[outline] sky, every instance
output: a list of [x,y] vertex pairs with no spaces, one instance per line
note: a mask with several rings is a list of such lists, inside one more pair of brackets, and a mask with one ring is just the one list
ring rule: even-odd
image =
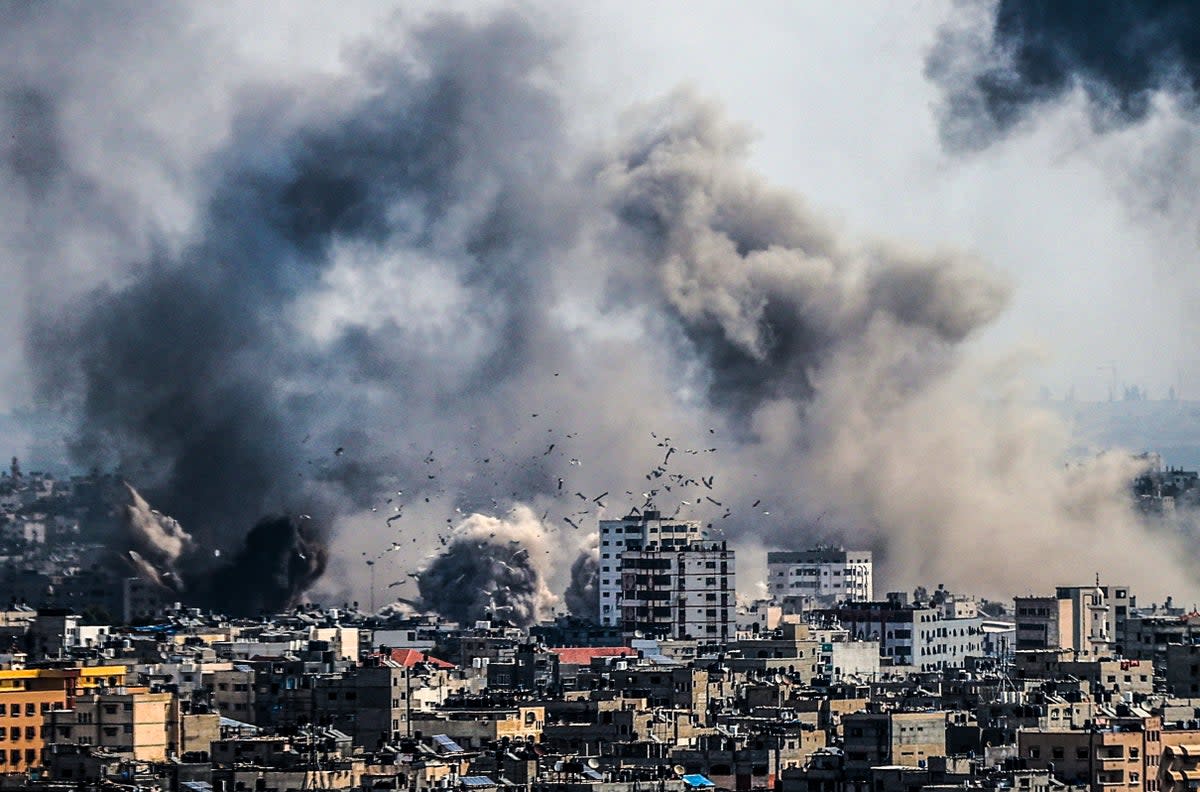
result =
[[[562,470],[583,501],[612,490],[612,510],[642,503],[641,477],[672,444],[703,454],[712,440],[723,490],[687,498],[699,519],[719,521],[753,566],[766,550],[823,540],[865,543],[880,555],[887,585],[946,582],[995,594],[1058,582],[1072,565],[1047,566],[1028,580],[961,557],[983,545],[1030,560],[1088,545],[1082,564],[1136,564],[1123,549],[1174,553],[1181,528],[1139,525],[1119,491],[1131,470],[1122,459],[1082,460],[1070,424],[1029,404],[1039,396],[1101,401],[1135,386],[1152,398],[1200,399],[1195,280],[1189,277],[1197,239],[1194,54],[1169,31],[1193,29],[1187,5],[1127,3],[1094,19],[1082,5],[959,2],[845,3],[318,3],[10,5],[1,39],[7,193],[0,239],[12,287],[0,296],[0,409],[39,412],[40,442],[82,464],[117,465],[202,542],[235,542],[264,511],[306,511],[324,521],[331,550],[325,595],[363,597],[361,564],[397,547],[383,516],[403,501],[418,526],[386,560],[392,578],[430,562],[445,545],[491,533],[549,542],[531,573],[555,579],[532,609],[555,607],[567,565],[593,549],[562,507]],[[1149,587],[1193,586],[1189,571],[1147,577]],[[1145,31],[1146,51],[1120,45],[1121,31]],[[483,466],[502,454],[511,465],[483,485]],[[1119,63],[1085,45],[1097,41],[1125,54]]]
[[[719,2],[600,3],[520,5],[561,34],[569,119],[585,134],[604,135],[624,110],[685,85],[723,104],[731,117],[753,129],[752,162],[776,184],[795,189],[828,216],[858,233],[961,248],[976,253],[1013,281],[1012,306],[979,340],[993,353],[1018,349],[1028,358],[1031,393],[1046,387],[1055,399],[1107,400],[1116,368],[1117,393],[1135,385],[1162,399],[1173,386],[1181,397],[1200,398],[1200,354],[1194,352],[1196,288],[1188,283],[1186,267],[1195,253],[1197,230],[1184,205],[1163,213],[1145,205],[1155,199],[1138,191],[1138,172],[1177,131],[1178,116],[1169,109],[1118,134],[1096,134],[1079,91],[1069,92],[1005,140],[969,155],[947,151],[939,136],[940,87],[926,75],[926,63],[943,29],[973,15],[986,15],[993,3],[917,2],[815,3],[758,2],[742,8]],[[336,10],[318,3],[288,8],[267,4],[200,10],[206,24],[222,32],[243,59],[266,72],[339,71],[357,39],[390,20],[420,17],[420,3],[393,12],[382,3],[340,4]],[[480,15],[500,3],[454,3],[440,6]]]

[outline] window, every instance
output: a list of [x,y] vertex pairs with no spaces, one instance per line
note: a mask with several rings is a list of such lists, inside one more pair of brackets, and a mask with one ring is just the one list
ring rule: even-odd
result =
[[37,731],[36,727],[32,726],[27,726],[25,729],[24,736],[26,740],[31,740],[36,739],[37,735]]

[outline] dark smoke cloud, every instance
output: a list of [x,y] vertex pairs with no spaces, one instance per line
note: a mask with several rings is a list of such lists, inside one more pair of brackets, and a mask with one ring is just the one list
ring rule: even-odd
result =
[[1039,110],[1079,89],[1085,94],[1097,129],[1112,128],[1143,121],[1153,109],[1155,94],[1168,93],[1190,113],[1195,113],[1200,77],[1200,10],[1188,0],[1126,0],[1108,3],[1002,0],[994,4],[973,4],[959,10],[962,17],[944,29],[926,64],[927,75],[941,86],[945,94],[941,120],[943,140],[957,149],[981,149],[1012,132]]
[[[1079,562],[1116,570],[1157,568],[1115,548],[1132,546],[1174,557],[1142,532],[1122,499],[1127,471],[1118,459],[1064,471],[1062,425],[997,398],[1011,374],[979,371],[964,355],[968,343],[1005,308],[1009,287],[972,256],[853,238],[748,167],[748,134],[712,105],[684,92],[635,111],[613,141],[582,140],[561,108],[557,37],[544,21],[504,11],[475,21],[436,15],[359,43],[341,75],[300,75],[263,84],[227,65],[219,43],[182,38],[131,46],[143,71],[168,75],[159,92],[129,94],[125,71],[103,59],[176,12],[145,12],[88,27],[45,5],[21,22],[47,53],[22,45],[23,61],[0,54],[7,81],[44,99],[3,105],[5,127],[43,128],[60,143],[5,158],[5,184],[4,245],[25,267],[26,352],[40,401],[64,414],[77,462],[116,466],[206,552],[142,551],[178,534],[160,524],[113,542],[160,571],[169,559],[185,583],[206,569],[220,585],[186,587],[199,602],[229,607],[235,595],[266,609],[289,603],[320,574],[326,546],[332,571],[319,593],[362,600],[364,558],[396,574],[398,588],[444,531],[418,580],[422,605],[462,622],[491,612],[522,624],[548,614],[557,602],[546,581],[560,585],[598,515],[653,501],[747,544],[802,547],[819,529],[888,553],[894,576],[1003,591],[1070,578]],[[177,139],[148,120],[178,110],[171,98],[207,83],[196,74],[219,77],[218,125]],[[576,565],[572,607],[583,610],[592,561]],[[230,581],[258,574],[263,590],[233,595]],[[88,112],[90,96],[113,96],[118,112]],[[309,513],[320,530],[262,516]],[[172,219],[157,213],[164,194],[184,208]],[[1172,569],[1154,576],[1164,586],[1188,580]],[[995,557],[1038,562],[996,568]],[[1112,541],[1087,541],[1101,523]]]
[[851,247],[795,197],[771,187],[740,163],[748,152],[746,132],[728,123],[716,108],[686,95],[647,110],[643,126],[602,175],[612,195],[613,209],[633,239],[630,247],[639,268],[628,273],[642,294],[657,297],[696,354],[704,360],[707,390],[715,403],[746,414],[776,397],[806,402],[813,394],[814,382],[825,363],[866,335],[873,324],[886,321],[921,335],[929,349],[921,357],[935,357],[938,349],[952,347],[995,318],[1007,302],[1008,287],[976,262],[957,254],[931,255],[882,246]]
[[479,620],[492,619],[509,622],[520,627],[527,627],[550,615],[557,600],[548,589],[544,579],[546,530],[528,508],[517,508],[504,520],[474,514],[459,526],[451,543],[418,577],[421,608],[464,626]]
[[[454,18],[435,21],[411,41],[417,66],[388,53],[365,59],[363,98],[347,107],[322,107],[293,126],[275,124],[275,111],[299,101],[285,90],[257,96],[236,118],[233,141],[217,159],[218,174],[199,224],[200,236],[177,253],[162,251],[140,266],[133,280],[107,283],[64,312],[36,314],[28,343],[42,398],[70,408],[79,423],[70,443],[77,462],[115,463],[205,544],[231,552],[259,515],[291,505],[329,516],[349,497],[383,489],[378,477],[390,464],[363,418],[364,390],[396,386],[428,360],[389,318],[370,328],[353,323],[325,339],[300,338],[307,317],[286,315],[287,306],[318,290],[344,250],[381,257],[379,276],[403,277],[405,249],[443,256],[460,288],[488,300],[477,324],[491,343],[463,367],[456,394],[490,388],[520,367],[542,286],[533,273],[545,245],[559,233],[556,214],[543,205],[549,165],[532,156],[559,126],[553,101],[530,82],[530,72],[544,65],[547,45],[515,17],[503,16],[478,29]],[[11,158],[17,176],[44,188],[54,157],[28,145]],[[48,126],[46,101],[27,97],[18,109],[17,124]],[[332,460],[334,446],[354,445],[354,461]],[[415,400],[449,396],[413,392]]]
[[185,600],[205,603],[231,616],[252,616],[278,612],[294,605],[323,572],[326,564],[326,549],[315,539],[316,533],[307,514],[296,518],[284,515],[263,518],[252,527],[231,556],[222,556],[220,550],[200,545],[176,520],[153,509],[134,488],[125,484],[127,502],[124,506],[125,541],[130,546],[124,558],[137,575],[159,587],[163,592]]
[[600,555],[598,546],[593,545],[578,556],[570,565],[569,584],[564,594],[564,603],[571,614],[585,619],[596,620],[599,616],[599,587]]

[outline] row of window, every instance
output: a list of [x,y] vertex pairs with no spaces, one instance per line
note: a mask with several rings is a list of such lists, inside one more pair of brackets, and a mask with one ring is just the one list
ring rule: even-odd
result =
[[[22,739],[22,728],[14,726],[7,729],[0,727],[0,742],[9,739],[16,741]],[[37,739],[38,734],[38,727],[32,726],[28,726],[24,728],[24,739],[29,740]],[[45,727],[42,727],[44,733]]]
[[[13,703],[10,709],[6,703],[0,703],[0,716],[8,715],[12,717],[20,717],[22,714],[22,706],[18,703]],[[31,716],[38,714],[38,705],[33,702],[26,702],[24,705],[24,715]],[[49,712],[52,706],[51,702],[41,702],[40,711],[43,713]]]

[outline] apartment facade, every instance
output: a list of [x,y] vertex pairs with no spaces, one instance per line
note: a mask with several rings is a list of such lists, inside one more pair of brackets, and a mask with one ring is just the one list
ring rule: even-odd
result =
[[728,641],[736,635],[736,612],[735,553],[722,542],[666,547],[656,544],[647,545],[643,549],[627,550],[622,554],[621,629],[625,636]]
[[841,601],[867,602],[873,599],[872,558],[870,551],[839,548],[816,548],[803,551],[774,551],[768,553],[768,583],[771,596],[776,600],[794,596],[810,597],[816,602],[830,604]]
[[659,512],[651,510],[636,514],[631,514],[619,520],[600,520],[599,539],[600,563],[598,593],[600,622],[606,626],[621,626],[623,619],[622,600],[623,592],[622,569],[622,554],[628,550],[637,550],[654,545],[661,549],[670,549],[684,547],[703,540],[705,535],[698,521],[681,521],[662,518]]

